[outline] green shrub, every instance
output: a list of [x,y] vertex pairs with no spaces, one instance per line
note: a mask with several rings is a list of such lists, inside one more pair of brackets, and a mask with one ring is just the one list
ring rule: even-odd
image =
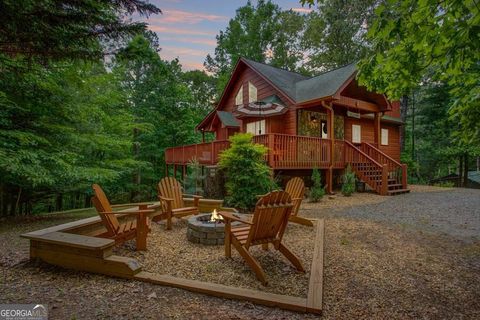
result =
[[455,183],[451,181],[441,181],[443,182],[439,182],[432,185],[434,186],[447,188],[451,188],[455,187]]
[[226,182],[225,184],[227,195],[225,200],[228,205],[242,210],[247,211],[253,208],[257,200],[256,196],[264,194],[276,188],[276,184],[272,178],[270,169],[267,165],[264,160],[267,150],[265,146],[258,144],[252,143],[253,134],[237,134],[229,138],[231,143],[230,148],[223,151],[220,155],[219,166],[224,169]]
[[355,189],[355,181],[356,183],[355,175],[352,171],[350,166],[347,166],[347,167],[344,174],[342,178],[342,182],[343,182],[341,191],[344,196],[349,196],[354,193]]
[[320,171],[319,173],[318,169],[314,168],[312,174],[312,180],[313,184],[310,190],[310,192],[309,197],[311,202],[316,202],[320,201],[325,194],[325,187],[322,187]]

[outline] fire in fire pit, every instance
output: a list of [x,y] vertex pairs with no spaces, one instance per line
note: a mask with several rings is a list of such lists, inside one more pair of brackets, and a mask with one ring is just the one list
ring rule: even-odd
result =
[[[187,239],[192,242],[197,243],[208,245],[220,245],[224,244],[224,229],[225,225],[222,217],[215,210],[211,213],[203,214],[190,217],[188,220]],[[233,221],[232,226],[240,224]]]

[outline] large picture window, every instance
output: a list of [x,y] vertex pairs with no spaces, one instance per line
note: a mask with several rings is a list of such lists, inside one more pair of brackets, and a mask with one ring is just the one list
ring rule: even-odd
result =
[[246,131],[247,133],[251,133],[255,135],[259,135],[264,134],[266,133],[265,126],[265,120],[259,120],[261,121],[256,121],[247,123],[246,126]]
[[297,127],[298,135],[305,136],[322,137],[322,128],[327,132],[327,117],[326,113],[319,112],[313,111],[302,110],[298,110],[298,119],[297,117],[298,126]]

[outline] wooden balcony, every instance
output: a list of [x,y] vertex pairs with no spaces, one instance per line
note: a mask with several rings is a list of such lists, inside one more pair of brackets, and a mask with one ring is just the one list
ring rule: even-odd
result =
[[[332,160],[332,148],[330,139],[324,139],[313,137],[278,134],[266,134],[254,136],[254,142],[265,145],[268,149],[265,161],[274,169],[308,169],[317,168],[322,169],[329,168],[331,164],[335,168],[343,168],[345,164],[344,159],[345,149],[343,140],[335,140],[333,146],[333,163]],[[206,143],[167,148],[165,152],[165,156],[166,164],[171,164],[184,165],[195,158],[203,165],[214,165],[218,162],[220,152],[229,147],[229,141],[225,140]]]

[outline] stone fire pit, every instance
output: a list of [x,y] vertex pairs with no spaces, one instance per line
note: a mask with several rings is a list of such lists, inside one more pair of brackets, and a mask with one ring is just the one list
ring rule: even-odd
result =
[[[191,242],[195,243],[199,243],[207,245],[224,245],[224,229],[225,225],[223,221],[210,221],[212,214],[208,213],[206,214],[194,215],[188,219],[187,224],[188,228],[187,231],[187,239]],[[240,224],[241,223],[236,222],[232,222],[232,226]]]

